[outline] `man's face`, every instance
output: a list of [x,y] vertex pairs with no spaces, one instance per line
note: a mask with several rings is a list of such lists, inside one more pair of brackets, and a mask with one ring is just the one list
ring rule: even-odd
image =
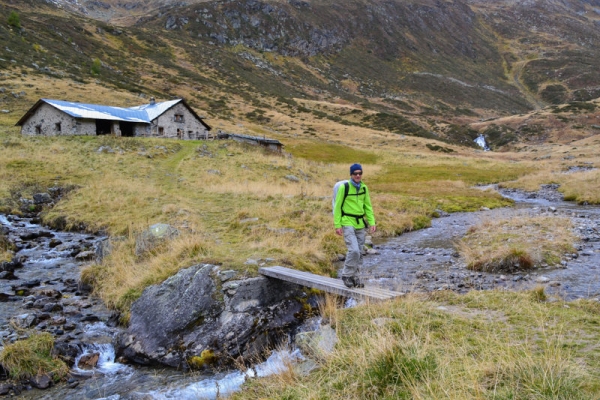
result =
[[356,183],[360,183],[362,178],[362,170],[355,170],[351,176],[352,180]]

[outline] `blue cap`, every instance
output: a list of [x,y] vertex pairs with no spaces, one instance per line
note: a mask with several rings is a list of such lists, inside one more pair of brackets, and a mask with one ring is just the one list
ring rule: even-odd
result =
[[357,163],[350,165],[350,175],[351,175],[357,170],[363,171],[361,165]]

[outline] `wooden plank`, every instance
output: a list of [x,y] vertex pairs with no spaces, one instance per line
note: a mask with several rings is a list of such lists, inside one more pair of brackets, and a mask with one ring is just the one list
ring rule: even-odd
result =
[[373,300],[387,300],[404,295],[404,293],[396,292],[381,288],[364,286],[364,288],[347,288],[343,283],[341,279],[336,279],[279,266],[265,267],[259,269],[259,273],[265,276],[278,279],[300,285],[347,297],[367,298]]

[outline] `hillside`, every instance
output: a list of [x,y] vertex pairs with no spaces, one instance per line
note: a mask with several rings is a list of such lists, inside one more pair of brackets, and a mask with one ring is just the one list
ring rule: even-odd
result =
[[[40,96],[129,106],[142,103],[144,97],[185,97],[191,105],[212,118],[215,128],[243,130],[238,125],[243,122],[251,130],[267,128],[276,134],[319,135],[324,122],[409,134],[474,146],[473,139],[479,134],[466,126],[479,120],[527,113],[550,105],[573,101],[588,101],[600,95],[597,68],[600,55],[597,47],[600,10],[596,2],[570,1],[489,2],[480,0],[445,2],[422,0],[385,2],[358,0],[344,2],[344,6],[332,1],[207,1],[180,3],[148,1],[118,2],[45,3],[22,0],[1,3],[2,15],[18,12],[21,28],[0,24],[0,37],[5,45],[0,50],[1,85],[0,103],[7,112],[0,120],[12,125]],[[79,85],[107,88],[102,99],[97,92],[70,90]],[[93,60],[100,61],[100,70],[92,72]]]

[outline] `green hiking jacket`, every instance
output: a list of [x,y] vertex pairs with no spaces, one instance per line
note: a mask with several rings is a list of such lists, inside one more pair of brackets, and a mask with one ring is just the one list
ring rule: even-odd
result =
[[[367,186],[362,181],[359,191],[349,181],[349,191],[343,206],[344,213],[356,215],[364,215],[370,227],[376,225],[369,193]],[[361,229],[365,227],[363,219],[346,215],[342,216],[342,202],[344,197],[345,185],[340,185],[337,192],[334,213],[334,226],[336,229],[345,226],[352,226],[357,229]]]

